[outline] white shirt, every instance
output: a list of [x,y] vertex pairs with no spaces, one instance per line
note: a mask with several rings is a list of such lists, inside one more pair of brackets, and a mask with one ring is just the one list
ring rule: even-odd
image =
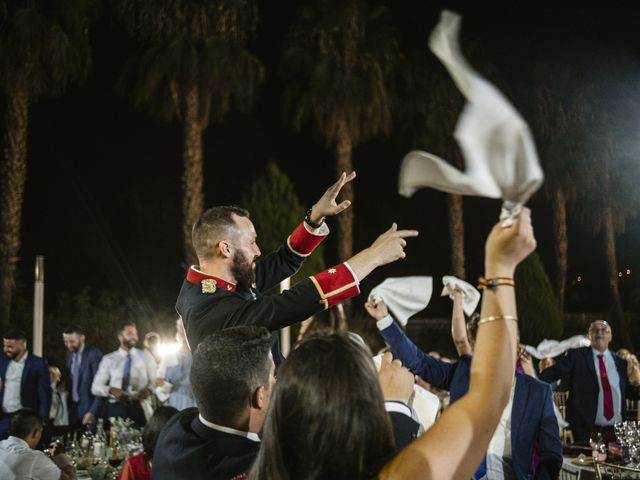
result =
[[7,369],[5,377],[4,394],[2,406],[2,410],[7,413],[11,413],[23,408],[21,401],[21,384],[22,376],[26,362],[28,352],[26,352],[18,362],[11,360]]
[[515,392],[515,387],[516,379],[513,380],[509,401],[503,412],[495,432],[489,444],[486,457],[486,478],[491,479],[514,479],[516,478],[512,468],[511,460],[512,456],[511,439],[511,422],[513,401]]
[[[593,358],[599,388],[596,414],[595,421],[595,425],[603,426],[612,425],[623,420],[621,413],[621,406],[622,402],[620,388],[620,380],[617,368],[612,354],[610,350],[606,350],[602,352],[592,348]],[[613,405],[613,417],[608,421],[604,415],[604,398],[601,379],[599,361],[598,356],[602,353],[604,356],[604,362],[610,386],[612,391]]]
[[246,432],[223,426],[214,423],[207,420],[199,413],[199,421],[209,428],[226,433],[249,439],[255,442],[260,442],[260,438],[256,433],[252,432]]
[[[122,385],[125,363],[128,352],[120,347],[118,350],[104,356],[101,361],[97,372],[93,380],[91,391],[93,395],[104,397],[110,397],[110,402],[115,403],[116,399],[108,394],[111,387],[121,389]],[[131,357],[131,366],[128,393],[135,394],[145,388],[152,389],[157,367],[153,358],[149,352],[135,348],[130,349]]]
[[3,480],[58,480],[61,474],[61,470],[47,455],[40,451],[31,449],[25,441],[16,437],[10,436],[9,438],[0,442],[0,478]]

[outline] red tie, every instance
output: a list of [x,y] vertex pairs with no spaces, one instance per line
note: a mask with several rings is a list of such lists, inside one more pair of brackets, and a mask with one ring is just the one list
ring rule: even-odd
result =
[[598,355],[599,360],[599,364],[600,374],[602,384],[604,404],[604,415],[607,420],[610,420],[613,416],[613,401],[612,392],[608,378],[607,373],[604,362],[604,356],[601,354]]

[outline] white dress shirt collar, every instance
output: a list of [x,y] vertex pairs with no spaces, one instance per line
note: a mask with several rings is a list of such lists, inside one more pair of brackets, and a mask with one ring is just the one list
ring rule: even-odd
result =
[[260,442],[260,439],[256,433],[250,432],[245,432],[228,427],[218,425],[205,419],[200,413],[199,415],[199,419],[201,423],[210,428],[219,431],[230,434],[235,435],[246,438],[255,442]]

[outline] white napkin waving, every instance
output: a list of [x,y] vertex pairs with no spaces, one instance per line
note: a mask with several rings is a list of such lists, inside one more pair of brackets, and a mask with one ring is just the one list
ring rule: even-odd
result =
[[576,335],[561,341],[545,339],[536,347],[526,345],[525,348],[532,356],[538,359],[551,358],[558,356],[570,349],[590,346],[590,342],[589,338],[583,335]]
[[372,289],[370,295],[377,301],[382,299],[395,318],[402,326],[406,326],[409,318],[416,313],[424,309],[428,304],[432,295],[432,277],[426,276],[410,276],[404,277],[387,278],[380,284]]
[[456,127],[454,135],[460,146],[465,160],[466,171],[462,172],[437,156],[423,151],[412,151],[405,156],[400,170],[399,183],[399,193],[409,198],[418,188],[429,187],[450,193],[503,199],[501,218],[504,227],[510,226],[523,205],[543,182],[543,174],[529,127],[514,108],[496,88],[474,71],[462,55],[458,42],[461,16],[445,10],[431,35],[429,45],[432,52],[440,59],[467,100]]
[[442,280],[444,287],[440,296],[448,296],[452,300],[454,299],[453,295],[448,292],[447,285],[451,285],[452,287],[461,291],[463,295],[463,310],[467,316],[471,316],[474,312],[480,300],[481,296],[480,292],[472,285],[454,276],[444,276]]

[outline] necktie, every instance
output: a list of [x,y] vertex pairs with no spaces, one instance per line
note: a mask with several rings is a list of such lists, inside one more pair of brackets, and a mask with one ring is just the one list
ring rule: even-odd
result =
[[482,479],[486,476],[487,472],[486,455],[482,460],[481,464],[480,465],[473,476],[473,480],[478,480]]
[[72,379],[72,399],[75,403],[79,401],[78,385],[79,385],[79,364],[78,353],[74,352],[72,355],[71,373]]
[[607,373],[604,362],[604,356],[601,354],[598,355],[599,361],[599,367],[602,386],[604,403],[604,415],[607,420],[610,420],[613,416],[613,400],[611,387],[608,378]]
[[124,366],[122,382],[122,390],[126,392],[128,390],[130,378],[131,366],[131,354],[130,350],[127,354]]

